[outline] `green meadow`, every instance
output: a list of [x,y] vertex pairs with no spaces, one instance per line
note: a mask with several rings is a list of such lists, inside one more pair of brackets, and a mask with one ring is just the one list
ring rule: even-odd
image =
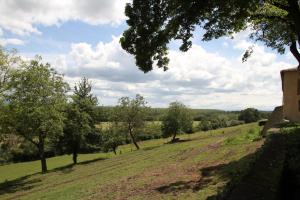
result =
[[223,191],[228,187],[228,183],[233,182],[237,183],[246,173],[255,158],[255,153],[261,146],[263,142],[260,138],[258,124],[249,124],[228,128],[180,136],[181,142],[173,144],[168,143],[169,138],[140,142],[141,149],[136,151],[132,145],[126,145],[119,147],[117,156],[111,153],[83,154],[79,155],[79,165],[72,165],[71,156],[67,155],[47,159],[50,172],[41,175],[39,161],[12,164],[0,166],[0,199],[126,199],[206,199]]

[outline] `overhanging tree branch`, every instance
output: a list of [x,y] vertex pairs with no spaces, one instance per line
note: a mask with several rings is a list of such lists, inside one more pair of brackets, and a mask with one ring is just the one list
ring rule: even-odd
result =
[[26,134],[19,134],[22,136],[27,140],[33,144],[38,148],[39,147],[39,143],[30,138],[31,137],[26,136]]
[[273,20],[277,20],[285,23],[287,22],[287,18],[282,16],[268,15],[257,13],[259,14],[255,14],[251,15],[251,19],[253,20],[258,19],[262,19]]
[[[123,49],[135,56],[137,66],[145,72],[150,71],[157,60],[157,49],[164,48],[164,54],[160,55],[167,59],[167,54],[169,49],[167,46],[172,39],[184,38],[184,36],[192,36],[196,26],[200,26],[204,31],[202,40],[207,41],[239,32],[247,28],[253,28],[255,32],[266,32],[266,35],[256,34],[251,39],[263,41],[266,46],[276,50],[282,54],[287,46],[291,47],[295,55],[296,49],[291,43],[292,40],[298,41],[296,37],[300,32],[300,11],[299,0],[265,0],[261,1],[251,0],[247,1],[235,0],[222,0],[198,1],[200,0],[180,1],[174,1],[170,0],[158,1],[152,0],[148,1],[140,0],[133,0],[132,3],[127,4],[126,9],[126,16],[129,17],[128,23],[129,27],[124,33],[120,41]],[[198,4],[196,12],[190,12],[193,7]],[[164,62],[162,66],[167,68],[168,62]],[[182,40],[182,46],[187,45],[186,41]],[[154,4],[161,9],[153,9]],[[162,19],[161,15],[163,9],[165,14]],[[181,48],[180,50],[185,51],[190,48]],[[180,20],[180,16],[187,20]],[[156,34],[159,30],[161,34]],[[147,34],[144,33],[147,29]],[[167,3],[172,2],[172,4]]]
[[284,5],[278,2],[274,1],[270,3],[272,4],[270,5],[272,5],[282,10],[284,10],[288,12],[290,11],[290,7],[286,5]]

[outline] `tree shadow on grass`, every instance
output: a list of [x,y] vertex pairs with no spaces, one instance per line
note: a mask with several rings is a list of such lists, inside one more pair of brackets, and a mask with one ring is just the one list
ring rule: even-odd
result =
[[[233,161],[227,164],[219,164],[199,169],[199,173],[200,177],[198,180],[184,181],[179,181],[163,186],[156,188],[157,191],[163,194],[171,193],[175,194],[185,192],[191,190],[195,193],[211,185],[217,184],[216,180],[218,181],[225,180],[223,181],[230,180],[224,187],[218,189],[218,195],[207,198],[211,200],[214,199],[219,199],[227,194],[233,187],[232,183],[236,184],[240,181],[242,177],[244,177],[249,170],[253,164],[253,162],[257,156],[257,151],[244,157],[237,161]],[[218,177],[217,180],[213,178]]]
[[99,161],[105,160],[108,158],[97,158],[95,159],[89,160],[80,162],[76,164],[69,164],[62,167],[59,167],[48,171],[48,173],[53,172],[59,172],[64,173],[66,174],[71,172],[74,171],[74,167],[77,166],[85,165]]
[[108,159],[106,158],[100,157],[102,158],[98,158],[90,160],[80,162],[76,165],[85,165],[95,162],[100,161]]
[[155,149],[161,147],[161,145],[158,145],[154,146],[142,148],[142,150],[147,151]]
[[6,181],[0,184],[0,195],[2,195],[8,193],[14,193],[18,191],[24,191],[32,189],[34,186],[42,181],[41,178],[37,178],[31,179],[29,178],[33,176],[34,175],[29,175],[10,181]]
[[[0,195],[2,195],[8,193],[14,193],[20,191],[24,191],[32,189],[37,186],[38,186],[41,181],[42,183],[42,178],[41,176],[34,178],[35,175],[41,174],[40,172],[29,175],[25,176],[24,176],[20,178],[9,181],[6,181],[2,183],[0,183]],[[65,166],[56,168],[48,171],[47,174],[49,173],[56,172],[60,172],[65,174],[70,173],[74,171],[74,167],[77,166],[86,165],[95,162],[107,159],[108,158],[99,158],[95,159],[81,162],[75,165],[74,164],[70,164]]]
[[189,142],[195,139],[184,139],[176,138],[174,141],[172,140],[165,143],[166,144],[175,144],[180,143]]

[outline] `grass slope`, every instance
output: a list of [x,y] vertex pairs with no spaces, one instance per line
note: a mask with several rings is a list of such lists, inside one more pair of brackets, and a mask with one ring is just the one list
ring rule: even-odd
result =
[[120,148],[121,155],[116,156],[109,154],[79,155],[81,161],[100,159],[93,162],[84,162],[76,166],[71,165],[71,156],[65,156],[48,159],[48,164],[51,169],[62,167],[47,174],[36,173],[39,169],[39,162],[32,162],[0,166],[1,182],[5,179],[13,181],[4,182],[0,184],[0,199],[121,199],[206,199],[224,191],[230,182],[234,181],[238,182],[243,175],[247,172],[254,159],[256,150],[262,145],[263,141],[257,141],[258,131],[256,124],[251,124],[228,128],[208,132],[202,132],[190,135],[181,135],[182,142],[174,144],[166,144],[168,140],[164,139],[141,142],[142,150],[135,151],[132,145],[125,145]]

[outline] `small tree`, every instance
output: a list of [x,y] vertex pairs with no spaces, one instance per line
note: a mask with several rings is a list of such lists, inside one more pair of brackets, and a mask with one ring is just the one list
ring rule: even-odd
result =
[[163,135],[166,137],[172,136],[173,134],[172,142],[176,142],[176,135],[182,132],[188,132],[192,130],[193,122],[189,109],[183,104],[179,102],[171,102],[169,106],[167,113],[163,119],[162,126]]
[[121,133],[122,130],[120,129],[119,128],[117,124],[113,123],[109,128],[108,130],[104,132],[103,137],[103,147],[105,152],[107,152],[111,150],[113,151],[115,155],[118,153],[116,152],[118,147],[119,146],[125,143],[125,140]]
[[77,162],[78,151],[79,151],[81,146],[85,143],[85,137],[91,132],[95,131],[94,111],[96,106],[98,102],[96,97],[91,94],[92,87],[87,78],[83,78],[74,88],[74,94],[71,96],[72,100],[69,104],[67,108],[66,113],[67,118],[65,123],[64,134],[64,139],[67,145],[67,150],[72,153],[73,157],[73,163],[76,164]]
[[119,99],[119,105],[117,106],[115,111],[116,121],[121,122],[124,126],[125,124],[128,134],[129,134],[132,141],[136,148],[137,149],[139,149],[139,146],[136,140],[136,135],[139,129],[143,128],[144,126],[146,115],[148,108],[146,105],[147,103],[144,98],[141,95],[137,94],[135,98],[136,99],[131,99],[128,97],[123,97]]
[[246,109],[241,111],[240,115],[239,115],[238,119],[244,121],[246,123],[256,122],[261,119],[261,116],[258,110],[253,108],[248,108]]
[[33,60],[28,63],[24,63],[24,65],[12,73],[8,88],[9,90],[5,96],[5,101],[8,104],[5,115],[5,126],[7,132],[14,133],[21,136],[38,148],[42,170],[43,173],[47,171],[45,152],[45,144],[47,139],[63,132],[63,121],[64,117],[63,112],[66,101],[66,93],[68,89],[68,85],[63,81],[63,77],[55,72],[50,66],[49,64],[42,64],[40,56]]

